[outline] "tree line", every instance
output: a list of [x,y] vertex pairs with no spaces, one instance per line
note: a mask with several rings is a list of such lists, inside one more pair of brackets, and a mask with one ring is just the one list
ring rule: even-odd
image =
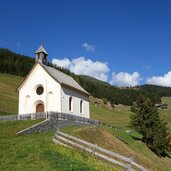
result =
[[[92,96],[100,98],[104,98],[110,101],[114,104],[117,104],[132,105],[134,101],[136,101],[137,97],[141,94],[143,94],[149,97],[153,102],[154,103],[161,103],[161,97],[166,96],[171,96],[171,88],[151,85],[145,85],[133,87],[126,87],[122,88],[114,86],[111,85],[107,83],[88,76],[78,75],[76,75],[68,70],[60,67],[59,66],[55,66],[51,63],[49,62],[46,64],[57,69],[73,77],[85,90],[89,92]],[[34,64],[36,60],[32,58],[27,56],[18,54],[11,51],[7,49],[0,48],[0,72],[3,73],[7,73],[22,76],[26,76]]]

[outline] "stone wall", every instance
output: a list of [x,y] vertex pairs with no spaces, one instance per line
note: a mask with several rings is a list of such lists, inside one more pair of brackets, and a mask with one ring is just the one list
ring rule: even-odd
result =
[[49,119],[34,125],[30,127],[18,132],[17,135],[29,134],[36,133],[41,133],[50,131],[54,131],[55,132],[58,128],[58,130],[65,127],[77,125],[84,125],[88,123],[82,123],[74,121],[66,120],[50,119]]

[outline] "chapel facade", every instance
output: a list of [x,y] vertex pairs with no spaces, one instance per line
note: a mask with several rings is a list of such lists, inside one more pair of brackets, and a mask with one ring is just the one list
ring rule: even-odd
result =
[[80,116],[90,118],[89,103],[89,93],[80,86],[73,78],[54,68],[46,65],[47,58],[48,54],[42,44],[38,48],[35,53],[36,57],[36,61],[34,65],[29,73],[21,84],[18,88],[19,96],[19,103],[18,114],[24,114],[44,112],[48,112],[52,111],[54,112],[63,113]]

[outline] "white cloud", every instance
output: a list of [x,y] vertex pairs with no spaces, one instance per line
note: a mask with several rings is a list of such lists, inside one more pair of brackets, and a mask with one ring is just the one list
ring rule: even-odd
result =
[[135,86],[139,84],[142,79],[140,76],[141,75],[137,72],[132,72],[134,73],[130,74],[126,72],[121,72],[117,74],[116,73],[112,73],[112,79],[110,83],[113,85],[122,86]]
[[88,75],[96,78],[103,81],[108,81],[108,75],[109,69],[107,63],[99,62],[100,61],[95,61],[95,62],[89,59],[87,59],[84,57],[80,57],[76,58],[71,60],[71,62],[68,58],[60,59],[62,60],[57,59],[53,59],[52,62],[52,63],[57,65],[68,69],[76,74],[83,75]]
[[63,68],[69,68],[70,62],[71,61],[67,58],[63,58],[65,59],[52,59],[52,63]]
[[163,76],[154,76],[150,78],[147,78],[147,82],[146,80],[147,84],[151,84],[163,86],[171,87],[171,71],[170,71]]
[[85,43],[82,44],[82,48],[83,46],[87,51],[92,52],[96,51],[95,50],[95,49],[94,45],[89,44],[85,42]]

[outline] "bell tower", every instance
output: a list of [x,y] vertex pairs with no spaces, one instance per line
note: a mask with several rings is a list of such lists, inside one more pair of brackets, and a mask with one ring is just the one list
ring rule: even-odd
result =
[[38,49],[37,49],[35,53],[36,57],[36,62],[39,62],[41,64],[46,64],[47,60],[48,53],[47,52],[43,46],[42,42],[40,46]]

